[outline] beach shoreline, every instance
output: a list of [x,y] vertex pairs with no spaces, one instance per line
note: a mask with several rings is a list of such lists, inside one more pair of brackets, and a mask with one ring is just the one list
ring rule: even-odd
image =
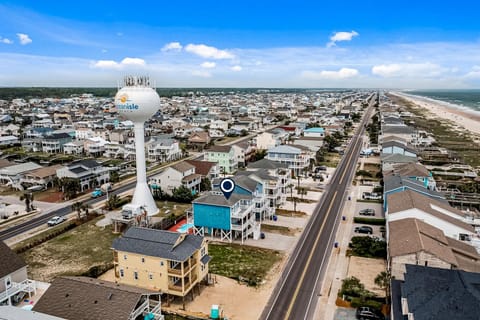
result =
[[390,94],[400,97],[428,111],[431,118],[439,118],[451,121],[452,123],[477,135],[480,135],[480,113],[463,106],[456,106],[450,103],[425,97],[417,96],[401,92],[390,92]]

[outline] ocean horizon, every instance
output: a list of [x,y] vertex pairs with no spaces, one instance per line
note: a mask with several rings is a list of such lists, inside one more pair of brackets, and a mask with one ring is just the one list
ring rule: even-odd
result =
[[408,94],[422,97],[442,102],[452,107],[463,108],[469,109],[473,111],[480,112],[480,89],[441,89],[436,90],[413,90],[403,92]]

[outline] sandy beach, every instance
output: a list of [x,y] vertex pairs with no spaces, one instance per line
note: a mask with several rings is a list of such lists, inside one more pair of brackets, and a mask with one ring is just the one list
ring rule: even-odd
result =
[[438,103],[434,100],[417,96],[408,95],[397,92],[392,93],[392,94],[403,98],[427,110],[431,113],[432,118],[435,117],[451,121],[456,125],[469,131],[476,134],[480,134],[480,113],[460,107],[456,108],[440,101]]

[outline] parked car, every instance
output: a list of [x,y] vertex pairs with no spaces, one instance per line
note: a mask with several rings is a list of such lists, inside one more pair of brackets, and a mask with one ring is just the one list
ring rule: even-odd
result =
[[361,227],[356,227],[354,230],[354,232],[359,233],[369,234],[373,234],[373,230],[372,227],[368,226],[359,226]]
[[385,318],[381,312],[377,310],[370,307],[358,307],[356,311],[356,319],[363,320],[384,320]]
[[55,216],[51,218],[47,223],[48,226],[54,226],[59,224],[67,220],[65,219],[67,218],[59,216]]
[[375,216],[375,211],[374,209],[366,208],[368,209],[363,209],[359,211],[360,216],[361,215],[370,216]]

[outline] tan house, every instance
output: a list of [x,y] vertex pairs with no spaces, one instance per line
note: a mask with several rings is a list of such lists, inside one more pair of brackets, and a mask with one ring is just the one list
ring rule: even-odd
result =
[[208,276],[208,263],[210,259],[207,242],[202,236],[145,228],[131,227],[119,238],[115,239],[113,243],[115,278],[117,283],[135,286],[184,298],[198,284]]
[[189,136],[188,141],[189,146],[197,150],[203,150],[207,144],[208,145],[211,141],[211,138],[208,132],[202,131],[196,131],[198,132],[194,132]]
[[480,257],[475,248],[467,243],[447,237],[444,234],[441,230],[430,225],[418,219],[410,218],[389,222],[388,227],[389,234],[388,239],[388,261],[392,276],[401,280],[406,272],[405,265],[409,264],[433,267],[447,269],[459,269],[471,272],[480,272]]

